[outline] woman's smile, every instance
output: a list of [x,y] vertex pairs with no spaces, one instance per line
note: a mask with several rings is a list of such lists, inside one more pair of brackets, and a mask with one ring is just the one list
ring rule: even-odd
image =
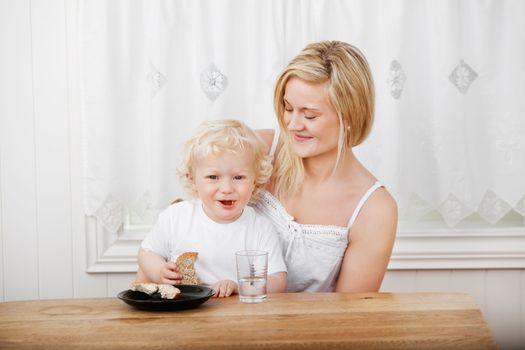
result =
[[293,133],[294,140],[298,141],[299,142],[305,142],[310,140],[314,137],[299,134],[297,133]]

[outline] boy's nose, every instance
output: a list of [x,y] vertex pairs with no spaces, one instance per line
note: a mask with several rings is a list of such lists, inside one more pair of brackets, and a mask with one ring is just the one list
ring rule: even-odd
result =
[[233,191],[233,187],[231,181],[225,179],[225,180],[221,182],[220,191],[224,193],[230,193]]

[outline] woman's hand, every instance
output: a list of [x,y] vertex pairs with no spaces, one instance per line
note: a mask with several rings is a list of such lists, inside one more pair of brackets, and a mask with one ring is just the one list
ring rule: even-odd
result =
[[230,296],[234,294],[238,294],[238,286],[236,282],[229,280],[221,280],[212,285],[211,287],[215,292],[216,293],[212,296],[215,297],[220,297],[218,298],[226,297]]

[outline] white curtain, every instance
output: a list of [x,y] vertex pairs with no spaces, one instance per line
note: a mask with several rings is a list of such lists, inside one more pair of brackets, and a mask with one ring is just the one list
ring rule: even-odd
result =
[[449,226],[454,226],[474,213],[493,225],[510,212],[525,216],[525,0],[378,1],[312,0],[283,1],[231,0],[139,1],[99,1],[85,0],[80,2],[81,78],[85,172],[85,206],[87,215],[94,215],[111,231],[119,230],[125,218],[136,218],[137,222],[149,222],[175,198],[183,195],[176,173],[182,145],[197,124],[206,119],[237,118],[256,128],[276,128],[272,99],[273,85],[280,69],[308,43],[325,39],[346,41],[360,48],[370,61],[376,84],[376,120],[370,138],[355,150],[359,158],[389,189],[397,199],[402,219],[416,219],[437,211]]

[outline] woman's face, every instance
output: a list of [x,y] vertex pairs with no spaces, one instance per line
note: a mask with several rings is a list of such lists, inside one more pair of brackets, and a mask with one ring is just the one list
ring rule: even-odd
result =
[[339,120],[335,111],[329,103],[327,91],[328,85],[328,81],[321,83],[310,83],[296,77],[289,79],[285,87],[284,102],[284,121],[290,134],[292,141],[292,147],[295,154],[302,158],[310,158],[337,154],[337,150],[339,133]]

